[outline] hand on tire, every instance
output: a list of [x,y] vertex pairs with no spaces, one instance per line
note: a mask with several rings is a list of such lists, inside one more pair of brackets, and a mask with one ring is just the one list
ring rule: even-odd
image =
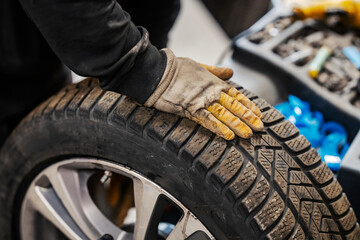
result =
[[157,88],[145,103],[145,106],[152,107],[162,111],[179,115],[190,119],[200,124],[211,131],[227,140],[233,139],[237,135],[243,138],[251,138],[253,131],[260,131],[264,128],[261,119],[261,113],[254,103],[234,88],[229,85],[220,79],[229,79],[232,75],[232,70],[225,68],[221,68],[204,65],[201,65],[190,59],[186,58],[176,58],[170,50],[165,49],[167,56],[167,66],[163,76]]

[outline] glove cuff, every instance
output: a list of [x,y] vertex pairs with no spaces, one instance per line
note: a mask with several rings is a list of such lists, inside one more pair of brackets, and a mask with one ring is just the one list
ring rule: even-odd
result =
[[171,82],[175,74],[177,68],[177,64],[176,57],[172,51],[169,49],[165,48],[160,51],[166,52],[165,53],[167,57],[167,62],[165,70],[161,80],[160,81],[156,89],[155,90],[146,101],[143,105],[147,107],[152,107],[164,92],[167,89]]

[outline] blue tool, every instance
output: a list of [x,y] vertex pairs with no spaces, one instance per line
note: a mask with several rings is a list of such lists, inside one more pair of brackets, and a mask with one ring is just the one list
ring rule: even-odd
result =
[[305,102],[294,96],[292,95],[288,96],[289,101],[278,105],[276,107],[288,120],[297,126],[301,134],[306,137],[313,147],[317,149],[324,162],[334,171],[339,170],[341,162],[349,147],[347,140],[347,134],[345,129],[339,124],[335,122],[329,122],[325,123],[322,113],[316,111],[312,112],[309,103]]
[[339,124],[335,122],[328,122],[324,124],[321,130],[322,135],[325,136],[322,142],[320,149],[318,150],[321,157],[326,162],[330,169],[335,171],[339,170],[341,162],[345,155],[345,154],[349,148],[349,144],[347,142],[347,134],[345,129]]
[[345,56],[354,64],[356,68],[360,69],[360,53],[356,46],[347,46],[342,49]]

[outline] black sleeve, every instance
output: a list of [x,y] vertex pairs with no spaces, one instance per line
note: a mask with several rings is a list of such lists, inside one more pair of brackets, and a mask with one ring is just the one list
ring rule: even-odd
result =
[[24,9],[37,26],[59,58],[72,70],[79,75],[98,77],[104,89],[118,92],[134,98],[140,103],[144,103],[155,89],[163,74],[166,64],[166,55],[150,44],[148,33],[144,28],[136,27],[131,21],[130,17],[115,0],[20,0]]

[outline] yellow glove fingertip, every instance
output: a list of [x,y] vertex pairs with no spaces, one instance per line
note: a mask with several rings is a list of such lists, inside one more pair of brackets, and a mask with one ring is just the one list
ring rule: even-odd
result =
[[233,75],[233,70],[230,68],[222,67],[224,68],[220,68],[219,78],[223,80],[227,80],[231,78]]
[[216,134],[220,135],[222,137],[227,140],[231,140],[235,138],[235,135],[233,131],[232,131],[225,125],[215,117],[213,115],[209,115],[209,120],[212,127],[207,126],[207,128]]
[[252,112],[260,119],[262,119],[263,115],[262,117],[262,113],[260,109],[252,102],[251,103],[252,106],[251,107]]
[[257,107],[255,103],[251,101],[251,100],[241,93],[236,89],[232,87],[228,90],[228,95],[235,98],[238,101],[253,112],[255,115],[261,119],[262,119],[262,115],[261,110]]
[[252,133],[251,127],[250,129],[247,125],[243,124],[236,124],[238,125],[233,127],[233,132],[234,130],[235,134],[242,138],[247,139],[251,138],[253,135],[253,131]]
[[197,115],[197,117],[192,117],[191,119],[217,135],[225,139],[226,140],[231,140],[235,138],[235,136],[234,132],[230,130],[227,126],[220,121],[213,115],[209,112],[205,110],[201,110]]
[[236,89],[233,87],[232,87],[228,90],[227,94],[231,96],[236,98],[237,95],[241,93]]
[[249,133],[244,133],[242,137],[242,138],[247,139],[251,138],[253,135],[253,133],[251,132]]
[[229,140],[229,141],[234,139],[235,138],[235,134],[231,131],[229,132],[228,132],[224,134],[224,138],[225,140]]
[[223,116],[225,114],[226,110],[225,108],[218,103],[215,103],[211,105],[206,109],[211,113],[212,113],[216,116]]
[[229,94],[222,93],[220,98],[218,102],[233,114],[238,117],[246,124],[251,128],[256,131],[259,131],[263,130],[264,126],[261,120],[256,114],[256,112],[252,112],[251,110],[247,108],[239,102],[233,97],[228,95]]
[[223,106],[218,103],[215,103],[209,107],[208,111],[213,114],[213,116],[222,122],[228,127],[237,135],[240,137],[244,138],[248,138],[252,136],[252,131],[250,127],[248,126],[237,117],[234,115]]
[[264,126],[263,122],[259,119],[255,121],[254,124],[254,130],[256,131],[260,131],[264,130]]
[[220,97],[219,102],[222,106],[230,106],[234,103],[234,99],[235,101],[236,99],[223,92],[222,92]]

